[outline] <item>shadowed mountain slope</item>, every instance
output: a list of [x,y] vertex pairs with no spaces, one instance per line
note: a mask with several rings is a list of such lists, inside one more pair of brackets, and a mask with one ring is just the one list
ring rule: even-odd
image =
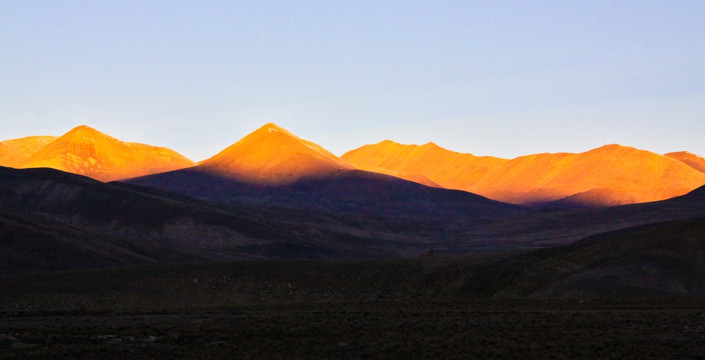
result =
[[[7,213],[5,217],[10,219],[12,214],[33,219],[38,223],[25,226],[40,229],[34,232],[45,236],[25,236],[22,245],[26,248],[67,248],[69,242],[78,256],[84,253],[79,243],[90,240],[94,259],[76,263],[62,261],[38,263],[29,250],[25,258],[19,257],[12,263],[25,270],[35,264],[35,270],[83,268],[81,264],[93,264],[97,266],[133,265],[147,263],[182,262],[252,258],[343,258],[413,256],[435,247],[447,247],[445,235],[450,220],[444,218],[403,215],[376,216],[361,214],[351,215],[341,212],[296,206],[247,201],[235,202],[225,205],[212,203],[169,192],[120,183],[102,183],[89,178],[50,169],[22,169],[0,168],[0,205]],[[5,243],[0,253],[20,254],[16,243]],[[21,234],[24,228],[8,227],[11,234]],[[25,263],[26,267],[19,266],[17,261]],[[104,257],[114,253],[116,258]],[[516,206],[506,205],[516,211]],[[419,187],[423,185],[405,182]]]
[[685,151],[679,152],[673,152],[665,154],[664,156],[672,158],[680,161],[688,165],[701,172],[705,172],[705,158],[695,154]]
[[705,217],[694,219],[652,224],[599,234],[574,243],[568,246],[539,250],[493,265],[495,273],[485,275],[505,279],[505,284],[495,284],[499,288],[493,297],[541,298],[650,297],[673,296],[705,296]]
[[89,232],[31,212],[19,211],[0,206],[0,276],[46,271],[141,265],[154,264],[165,261],[167,257],[158,257],[156,251],[151,256],[145,254],[150,247],[146,245],[138,249],[129,249],[134,246],[126,246],[125,242],[108,236]]
[[86,126],[79,126],[41,147],[25,160],[20,162],[16,167],[27,168],[47,167],[82,175],[88,176],[101,181],[108,181],[139,176],[193,166],[193,162],[172,150],[165,148],[136,143],[124,142]]
[[[350,304],[361,302],[395,301],[408,302],[465,302],[470,299],[609,298],[613,299],[703,297],[705,291],[705,217],[683,221],[654,224],[595,235],[568,246],[517,253],[452,256],[434,256],[397,259],[371,259],[348,261],[306,260],[267,260],[187,264],[20,276],[0,278],[0,287],[8,291],[8,295],[0,299],[0,308],[7,310],[40,302],[56,310],[76,302],[86,303],[93,308],[114,310],[115,306],[171,309],[213,306],[343,302]],[[44,290],[39,294],[35,293],[35,285]]]
[[[219,205],[159,190],[118,183],[101,183],[88,178],[49,169],[0,169],[0,256],[7,266],[3,275],[40,271],[204,261],[264,258],[340,258],[415,256],[433,247],[439,254],[483,250],[510,251],[497,258],[487,257],[469,262],[450,260],[430,263],[410,261],[410,268],[399,268],[389,280],[404,288],[428,291],[427,296],[518,297],[587,297],[686,295],[701,294],[705,288],[699,286],[704,270],[702,243],[705,220],[705,186],[684,196],[665,201],[586,210],[532,212],[509,217],[479,219],[394,216],[351,215],[345,211],[305,209],[245,201]],[[369,262],[373,268],[355,265],[356,270],[340,278],[390,276],[384,262]],[[305,289],[308,267],[294,268],[284,279],[291,284],[291,276]],[[571,243],[578,239],[585,239],[569,246],[515,255],[511,251]],[[320,191],[338,191],[328,185],[308,183]],[[332,267],[345,272],[347,264],[341,263]],[[400,180],[402,186],[424,186]]]
[[289,185],[269,187],[249,184],[214,175],[192,168],[127,180],[126,183],[155,188],[227,204],[258,204],[268,206],[277,206],[295,209],[314,209],[352,215],[371,215],[375,216],[414,217],[485,218],[512,215],[527,212],[525,208],[492,200],[467,192],[429,187],[387,175],[357,170],[342,171],[328,177],[307,179],[303,179]]
[[566,245],[591,235],[649,224],[690,219],[705,216],[705,187],[701,187],[685,195],[663,201],[632,204],[610,207],[541,211],[537,211],[517,216],[493,219],[484,223],[461,226],[451,232],[447,237],[459,240],[456,251],[487,251],[491,251],[515,248],[540,248]]

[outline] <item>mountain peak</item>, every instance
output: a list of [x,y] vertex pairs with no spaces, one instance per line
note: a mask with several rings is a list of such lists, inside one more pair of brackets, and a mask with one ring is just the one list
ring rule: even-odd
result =
[[579,155],[596,156],[598,157],[603,156],[613,156],[624,157],[628,156],[647,157],[655,155],[659,155],[649,151],[640,149],[634,147],[617,144],[609,144],[577,154]]
[[92,131],[97,132],[97,130],[93,128],[86,125],[78,125],[68,132],[81,131]]
[[588,151],[611,151],[625,149],[635,149],[635,148],[615,143],[611,144],[607,144]]
[[258,130],[265,130],[271,132],[281,132],[290,133],[289,131],[274,123],[266,123],[266,124],[259,128]]
[[278,133],[296,138],[296,135],[287,130],[280,126],[274,123],[267,123],[254,131],[250,135],[258,134],[263,135],[267,134]]
[[120,141],[106,134],[88,126],[84,125],[80,125],[72,129],[60,137],[58,138],[64,141],[75,142],[88,142],[90,143],[98,141],[100,139],[107,141],[119,142]]
[[267,123],[246,136],[246,138],[258,138],[262,140],[269,139],[264,141],[270,142],[276,136],[284,138],[290,138],[297,141],[302,142],[307,142],[288,130],[274,123]]
[[65,135],[74,134],[103,134],[103,133],[93,128],[86,125],[79,125],[68,131]]
[[249,183],[264,185],[280,185],[292,183],[304,177],[319,177],[329,175],[341,170],[351,170],[352,166],[315,143],[302,139],[285,129],[273,123],[269,123],[264,125],[214,156],[202,162],[199,168],[207,172]]
[[689,157],[699,159],[705,159],[701,156],[687,151],[679,151],[677,152],[672,152],[664,154],[664,156],[671,157],[681,157],[679,156],[685,157]]
[[193,162],[172,150],[164,148],[142,144],[124,142],[85,125],[80,125],[45,145],[20,164],[21,168],[47,167],[82,175],[88,176],[101,181],[109,181],[134,177],[193,166]]
[[386,139],[381,141],[377,144],[391,144],[402,145],[394,141],[389,139]]

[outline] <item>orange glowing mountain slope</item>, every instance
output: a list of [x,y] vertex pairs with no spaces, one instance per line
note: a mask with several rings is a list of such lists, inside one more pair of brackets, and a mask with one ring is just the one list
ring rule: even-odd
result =
[[18,159],[21,155],[13,148],[7,145],[0,141],[0,166],[13,167]]
[[493,157],[480,157],[469,154],[454,152],[443,148],[433,143],[428,143],[424,145],[404,145],[389,140],[385,140],[377,144],[367,145],[345,153],[341,158],[360,169],[385,173],[409,180],[424,183],[417,179],[427,178],[443,187],[451,189],[467,190],[485,177],[492,171],[509,160]]
[[17,166],[28,159],[33,154],[56,138],[55,136],[31,136],[21,138],[2,141],[0,143],[0,166],[14,167]]
[[328,176],[344,170],[352,170],[354,167],[321,147],[311,142],[300,138],[288,131],[274,124],[268,123],[222,151],[216,155],[200,163],[195,169],[241,182],[260,185],[274,186],[291,184],[303,178],[318,178]]
[[701,172],[705,172],[705,158],[695,154],[685,151],[679,152],[673,152],[665,154],[664,156],[672,158],[680,161],[688,165]]
[[704,184],[705,178],[703,174],[676,160],[650,152],[618,145],[609,145],[580,154],[563,153],[530,155],[508,160],[490,157],[481,157],[449,151],[430,143],[422,146],[397,144],[391,141],[384,141],[377,144],[364,146],[344,154],[342,158],[359,168],[375,171],[386,169],[404,174],[423,175],[444,187],[468,191],[497,200],[524,205],[548,203],[564,199],[575,205],[603,206],[661,200],[684,194]]
[[192,161],[170,149],[136,143],[123,142],[87,126],[78,126],[65,134],[51,141],[19,164],[17,167],[24,168],[47,167],[87,176],[102,181],[110,181],[140,176],[189,167],[195,165]]
[[470,190],[497,200],[520,204],[545,203],[569,197],[571,202],[578,204],[601,205],[612,205],[662,200],[685,194],[694,189],[705,184],[705,174],[698,171],[676,160],[651,152],[614,144],[605,146],[582,153],[537,154],[516,158],[508,162],[474,186]]

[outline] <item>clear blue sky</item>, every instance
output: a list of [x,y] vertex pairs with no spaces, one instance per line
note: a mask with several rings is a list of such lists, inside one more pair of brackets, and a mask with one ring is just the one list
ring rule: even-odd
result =
[[455,151],[509,157],[541,152],[580,152],[608,143],[618,143],[659,152],[688,150],[705,156],[705,1],[261,1],[62,1],[0,0],[0,140],[36,134],[58,135],[82,123],[122,139],[170,147],[197,161],[207,158],[266,122],[274,122],[337,153],[387,138],[406,143],[433,142]]

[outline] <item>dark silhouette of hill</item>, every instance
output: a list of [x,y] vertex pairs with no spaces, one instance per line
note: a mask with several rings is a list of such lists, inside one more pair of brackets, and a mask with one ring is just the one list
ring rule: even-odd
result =
[[145,264],[155,264],[160,261],[146,254],[148,246],[133,252],[130,247],[116,239],[104,235],[88,232],[36,214],[11,210],[0,205],[0,275],[10,275],[22,273],[74,269],[85,269],[105,267],[130,266]]
[[[163,265],[65,273],[20,275],[0,280],[0,287],[11,293],[0,301],[0,310],[40,302],[55,310],[81,300],[88,309],[109,310],[145,308],[166,310],[236,305],[344,303],[397,302],[442,302],[481,299],[633,298],[705,297],[705,217],[674,222],[645,225],[591,236],[568,246],[521,252],[451,256],[429,256],[389,259],[339,260],[257,260]],[[38,299],[35,288],[43,289]]]
[[582,298],[692,296],[705,296],[705,217],[687,220],[645,225],[594,235],[567,246],[537,250],[493,265],[494,271],[490,271],[496,278],[503,279],[504,283],[495,285],[498,290],[493,297],[542,298]]
[[128,184],[157,188],[203,199],[225,203],[254,203],[274,205],[285,207],[340,212],[352,215],[446,217],[491,218],[524,213],[529,210],[519,206],[498,202],[468,192],[429,187],[413,182],[382,174],[356,170],[343,171],[330,176],[311,179],[302,179],[292,184],[280,186],[263,186],[244,183],[200,171],[192,168],[127,180]]
[[501,218],[491,219],[481,223],[461,225],[451,230],[447,235],[448,239],[455,239],[456,251],[491,251],[512,248],[540,248],[566,245],[591,235],[642,225],[670,221],[685,220],[705,216],[705,187],[700,187],[683,196],[661,201],[606,207],[582,209],[574,209],[561,207]]
[[[120,183],[103,183],[85,177],[50,169],[22,169],[0,168],[0,204],[6,211],[6,217],[13,214],[33,219],[46,237],[28,238],[23,246],[33,247],[65,245],[45,245],[54,242],[68,242],[75,245],[90,240],[90,248],[95,250],[94,261],[88,255],[85,261],[95,267],[255,258],[339,258],[384,257],[416,255],[434,247],[447,247],[445,235],[451,219],[419,216],[427,210],[420,209],[384,216],[365,214],[349,215],[353,210],[332,211],[293,205],[290,201],[266,204],[261,201],[242,200],[224,205],[161,190]],[[51,269],[78,269],[86,266],[57,259],[57,264],[30,266],[36,262],[29,251],[26,258],[16,256],[17,263],[25,261],[24,271],[37,271]],[[25,230],[6,224],[6,229],[16,234]],[[400,182],[401,187],[412,184],[412,188],[430,189],[418,184]],[[17,255],[22,253],[7,246],[3,251]],[[509,211],[522,211],[513,206],[508,206]],[[380,197],[377,201],[381,203],[391,199]],[[78,252],[66,258],[85,253],[80,248]],[[432,209],[427,213],[438,214],[438,210]],[[104,254],[114,254],[113,258],[105,258]],[[495,203],[486,199],[491,208]],[[321,190],[333,193],[337,189]]]
[[[665,201],[594,209],[525,212],[512,206],[494,213],[490,212],[496,205],[491,201],[487,204],[470,202],[465,209],[453,203],[459,199],[477,200],[472,194],[432,188],[374,173],[366,183],[355,173],[341,173],[336,181],[299,182],[289,188],[254,188],[250,185],[236,191],[241,195],[228,203],[201,200],[163,190],[121,183],[103,183],[84,177],[49,169],[18,169],[0,168],[0,203],[7,218],[11,213],[36,220],[37,227],[48,226],[55,231],[43,231],[49,240],[76,241],[89,238],[96,239],[93,246],[120,247],[126,251],[104,250],[114,254],[126,253],[125,257],[117,260],[97,260],[97,266],[115,266],[132,264],[267,258],[346,258],[414,256],[434,248],[438,254],[539,248],[566,245],[591,235],[653,223],[705,217],[705,187],[683,196]],[[387,186],[398,187],[395,191],[380,191],[379,178],[392,179]],[[349,201],[334,202],[340,188],[349,192]],[[39,265],[34,270],[59,269],[63,267]],[[197,180],[207,175],[198,172],[190,174]],[[228,187],[244,185],[223,180]],[[404,204],[413,204],[419,208],[406,209]],[[5,223],[16,234],[22,231]],[[74,236],[75,230],[85,235]]]

